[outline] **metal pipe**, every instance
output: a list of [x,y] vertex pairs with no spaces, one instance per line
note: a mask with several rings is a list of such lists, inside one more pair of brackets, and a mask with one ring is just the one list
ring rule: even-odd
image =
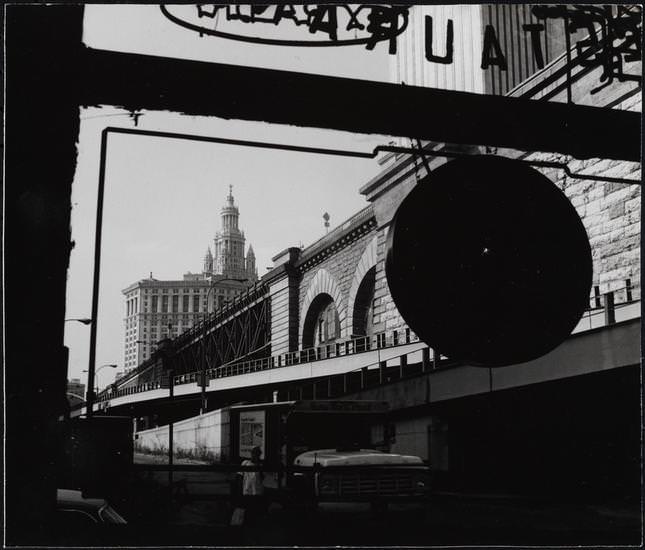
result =
[[86,393],[86,414],[88,418],[93,415],[94,393],[93,385],[95,374],[97,326],[99,293],[100,265],[103,209],[107,142],[109,128],[105,128],[101,134],[99,177],[97,196],[97,207],[95,237],[94,263],[93,286],[91,318],[93,321],[90,325],[90,343],[88,367],[88,380],[92,383],[88,383],[88,389]]

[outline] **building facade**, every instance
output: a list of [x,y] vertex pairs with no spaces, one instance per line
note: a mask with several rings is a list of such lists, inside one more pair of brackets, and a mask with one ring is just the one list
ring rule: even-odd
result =
[[216,234],[214,240],[214,255],[209,247],[204,259],[203,271],[199,273],[186,273],[181,280],[158,280],[152,277],[135,282],[122,291],[125,297],[125,312],[124,365],[126,373],[149,358],[155,349],[158,341],[165,338],[174,338],[204,319],[206,315],[220,308],[228,301],[241,294],[244,290],[257,281],[257,271],[253,249],[249,244],[248,253],[244,255],[245,239],[244,232],[239,229],[239,208],[234,204],[231,185],[227,201],[221,211],[221,229]]

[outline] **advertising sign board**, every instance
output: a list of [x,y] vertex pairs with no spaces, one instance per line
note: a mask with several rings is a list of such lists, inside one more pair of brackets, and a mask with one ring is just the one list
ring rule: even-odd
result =
[[239,416],[240,420],[240,446],[239,451],[240,457],[250,458],[252,449],[257,446],[262,450],[262,456],[265,457],[265,436],[266,430],[265,411],[241,411]]

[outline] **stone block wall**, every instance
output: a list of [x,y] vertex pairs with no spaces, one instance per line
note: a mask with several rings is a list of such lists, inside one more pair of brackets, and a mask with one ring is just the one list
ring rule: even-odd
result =
[[272,355],[277,355],[293,351],[297,349],[297,332],[299,315],[297,306],[298,286],[297,282],[294,278],[285,275],[284,277],[270,283],[271,307],[271,351]]
[[[384,167],[383,171],[360,190],[372,204],[375,220],[374,228],[350,242],[339,242],[322,254],[315,265],[300,265],[299,299],[299,343],[302,344],[302,327],[311,295],[311,284],[335,294],[340,317],[342,337],[349,337],[351,332],[350,305],[348,295],[357,265],[370,240],[376,237],[376,264],[375,295],[373,305],[375,332],[398,330],[408,327],[396,308],[389,290],[385,273],[387,234],[393,216],[400,203],[426,172],[422,164],[404,155],[393,157],[394,162]],[[615,301],[624,301],[626,281],[630,280],[633,298],[640,298],[640,185],[598,181],[568,177],[564,170],[556,168],[538,168],[566,195],[580,216],[589,237],[593,259],[593,285],[598,287],[601,294],[616,290]],[[593,95],[590,91],[597,86],[600,69],[595,69],[577,79],[572,86],[572,99],[576,103],[599,107],[638,111],[642,110],[642,94],[631,82],[623,83],[616,81]],[[608,159],[593,159],[579,160],[565,155],[549,153],[522,153],[515,151],[494,150],[490,153],[531,160],[565,163],[573,173],[641,180],[640,164]],[[553,101],[566,101],[566,91],[561,82],[549,86],[540,93],[555,92],[549,99]],[[429,161],[431,171],[447,161],[436,156]],[[520,87],[511,94],[520,96],[527,89]],[[612,139],[602,134],[602,128],[598,128],[598,139]],[[540,80],[532,79],[527,85],[534,86]],[[472,147],[470,153],[484,152]]]
[[342,338],[348,338],[351,334],[351,311],[349,311],[350,293],[355,273],[366,249],[376,234],[375,222],[368,228],[364,229],[361,235],[353,237],[342,243],[338,243],[338,248],[314,265],[302,270],[299,286],[299,303],[300,319],[299,342],[302,346],[302,327],[311,299],[321,292],[326,292],[334,298],[339,315]]
[[[591,245],[593,261],[593,285],[598,286],[601,294],[615,290],[615,302],[625,301],[626,296],[624,289],[628,278],[633,288],[632,299],[640,298],[640,213],[641,191],[640,185],[586,180],[568,177],[562,168],[537,168],[561,189],[576,209],[584,225]],[[414,186],[426,173],[423,166],[415,167],[403,158],[386,168],[383,173],[362,188],[361,192],[373,201],[378,223],[378,256],[374,310],[378,330],[395,330],[406,326],[391,297],[385,275],[386,242],[389,225],[400,203]],[[568,165],[572,173],[641,180],[640,164],[608,159],[594,159],[580,160],[564,155],[549,153],[520,154],[516,151],[499,150],[492,153],[513,157],[521,156],[527,160],[559,162]],[[598,85],[598,71],[594,71],[575,83],[573,94],[574,102],[600,107],[638,111],[642,111],[642,93],[634,91],[633,84],[616,82],[596,94],[590,94],[590,89]],[[437,158],[430,160],[430,169],[434,170],[446,161]],[[561,101],[566,100],[564,90],[552,100]],[[602,128],[598,128],[598,139],[612,139],[602,134]]]
[[[600,294],[617,290],[616,301],[624,300],[625,279],[630,279],[633,287],[640,287],[640,216],[641,186],[570,178],[560,169],[539,169],[561,189],[576,209],[585,227],[591,245],[593,261],[593,285],[600,287]],[[526,160],[544,160],[568,163],[571,172],[599,176],[631,179],[640,182],[641,174],[640,164],[608,159],[595,159],[579,160],[556,154],[533,153]],[[637,94],[617,104],[614,108],[642,111],[642,94]],[[635,288],[634,297],[640,297],[640,289]]]
[[377,258],[374,309],[374,322],[376,331],[386,331],[399,330],[407,326],[395,305],[390,292],[386,277],[385,268],[385,263],[387,251],[387,236],[389,225],[378,230]]

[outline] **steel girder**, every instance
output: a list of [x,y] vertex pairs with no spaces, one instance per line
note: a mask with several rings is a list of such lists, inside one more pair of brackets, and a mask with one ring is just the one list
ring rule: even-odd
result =
[[269,297],[265,297],[242,309],[225,321],[205,329],[204,334],[176,350],[173,359],[175,374],[183,374],[202,370],[204,360],[208,369],[243,359],[263,357],[270,355],[270,346],[271,332],[270,328],[271,310]]

